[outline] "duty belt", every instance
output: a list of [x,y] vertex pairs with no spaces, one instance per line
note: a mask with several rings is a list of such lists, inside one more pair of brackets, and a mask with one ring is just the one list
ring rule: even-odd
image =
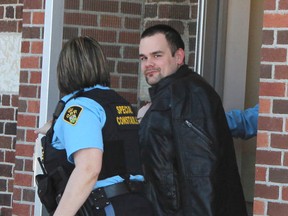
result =
[[114,197],[130,193],[142,192],[144,187],[143,182],[135,181],[130,181],[126,182],[123,182],[111,185],[104,187],[97,188],[92,191],[88,198],[89,203],[97,209],[101,209],[110,204],[110,199]]

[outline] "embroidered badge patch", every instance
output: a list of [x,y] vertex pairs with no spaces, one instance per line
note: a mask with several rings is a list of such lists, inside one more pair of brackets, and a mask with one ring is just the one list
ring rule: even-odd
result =
[[71,106],[73,107],[69,107],[66,112],[64,116],[64,120],[69,123],[73,125],[75,125],[77,122],[79,118],[81,112],[83,108],[79,106]]

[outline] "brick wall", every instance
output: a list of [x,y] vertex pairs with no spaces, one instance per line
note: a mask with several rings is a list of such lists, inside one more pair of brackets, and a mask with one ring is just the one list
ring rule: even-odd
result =
[[33,164],[34,142],[36,137],[33,130],[37,127],[37,121],[39,114],[39,101],[40,93],[41,71],[42,55],[44,24],[44,0],[36,0],[30,1],[24,1],[23,10],[23,21],[22,38],[19,85],[19,98],[17,122],[17,134],[14,178],[13,201],[13,214],[18,215],[33,215],[35,191],[34,192]]
[[99,1],[83,0],[81,5],[79,1],[65,1],[64,28],[64,39],[69,39],[76,36],[83,35],[87,35],[96,38],[102,46],[109,62],[109,70],[111,73],[111,87],[113,88],[133,104],[137,105],[138,63],[138,46],[141,27],[141,21],[143,6],[143,1],[138,1],[130,2],[126,0],[112,1]]
[[263,23],[263,38],[259,96],[260,108],[259,121],[259,128],[257,140],[256,167],[254,205],[254,215],[282,216],[287,215],[288,209],[288,116],[288,58],[288,0],[266,0],[265,5]]
[[[15,153],[16,131],[18,103],[18,83],[15,83],[16,86],[8,86],[12,88],[8,88],[0,90],[0,215],[11,215],[12,209],[13,179],[13,171],[15,164]],[[8,41],[10,42],[15,35],[17,36],[21,34],[22,28],[22,10],[23,2],[20,0],[12,0],[8,1],[0,1],[0,33],[2,44]],[[1,69],[3,69],[3,64],[6,58],[1,57]],[[0,85],[7,87],[5,84],[3,79],[1,79],[0,82],[2,82]],[[4,47],[2,46],[0,51],[6,52],[3,51]],[[0,74],[5,71],[0,70]],[[4,66],[4,70],[6,69]]]

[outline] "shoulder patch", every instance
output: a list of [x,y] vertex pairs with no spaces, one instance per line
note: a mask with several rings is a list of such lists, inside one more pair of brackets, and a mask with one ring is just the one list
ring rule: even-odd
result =
[[69,107],[64,115],[64,117],[63,117],[65,121],[73,125],[75,125],[77,122],[79,118],[80,114],[83,109],[82,107],[78,106],[73,106]]

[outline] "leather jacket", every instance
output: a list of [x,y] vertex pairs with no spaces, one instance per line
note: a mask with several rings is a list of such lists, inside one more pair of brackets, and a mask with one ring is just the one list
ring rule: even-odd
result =
[[201,76],[189,69],[187,65],[183,65],[173,74],[163,79],[149,89],[152,104],[146,113],[140,124],[140,143],[141,159],[143,164],[145,180],[147,181],[147,196],[153,204],[157,216],[183,216],[247,216],[244,197],[237,166],[233,141],[227,124],[221,99],[215,91]]

